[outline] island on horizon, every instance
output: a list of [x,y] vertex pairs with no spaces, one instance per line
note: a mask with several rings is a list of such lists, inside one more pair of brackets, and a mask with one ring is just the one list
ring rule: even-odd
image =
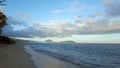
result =
[[50,39],[48,39],[44,41],[46,42],[44,43],[77,43],[75,41],[71,40],[62,41],[56,42]]

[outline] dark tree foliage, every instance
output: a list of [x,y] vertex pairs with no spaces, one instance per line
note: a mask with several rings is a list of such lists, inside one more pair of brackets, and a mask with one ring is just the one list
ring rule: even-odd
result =
[[[2,29],[6,24],[7,26],[7,18],[5,14],[0,10],[0,35],[1,33]],[[8,44],[12,44],[15,43],[11,38],[4,36],[0,36],[0,43]],[[0,0],[0,6],[5,6],[7,5],[2,3],[6,1],[7,0]]]
[[[0,10],[0,35],[2,30],[2,29],[7,23],[6,24],[7,19],[6,15]],[[1,4],[7,0],[0,0],[0,7],[1,5],[5,5],[6,4]]]
[[[7,23],[6,24],[7,18],[5,14],[2,14],[4,13],[0,11],[0,32],[1,34],[2,29]],[[11,38],[4,36],[0,36],[0,43],[11,44],[15,43]]]
[[0,11],[0,35],[2,30],[2,29],[7,23],[6,24],[7,18],[5,14],[2,14],[4,13]]
[[7,0],[0,0],[0,5],[7,5],[5,4],[1,4]]

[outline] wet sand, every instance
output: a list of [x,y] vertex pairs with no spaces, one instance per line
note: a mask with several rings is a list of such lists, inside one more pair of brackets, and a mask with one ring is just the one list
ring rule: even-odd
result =
[[27,52],[31,54],[32,55],[31,59],[34,61],[35,65],[39,68],[84,68],[79,66],[78,66],[71,63],[70,63],[63,61],[60,60],[53,57],[49,56],[45,54],[39,53],[40,54],[33,52],[35,51],[33,51],[28,47],[26,47]]
[[0,68],[36,68],[36,67],[30,58],[30,55],[29,54],[25,52],[23,47],[25,46],[23,45],[16,44],[12,45],[0,44]]

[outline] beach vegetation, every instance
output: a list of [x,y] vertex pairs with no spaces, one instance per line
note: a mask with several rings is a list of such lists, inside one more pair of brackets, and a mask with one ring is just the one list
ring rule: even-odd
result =
[[[2,29],[6,24],[7,26],[7,17],[4,13],[4,11],[3,13],[1,9],[0,12],[0,43],[11,44],[15,43],[15,41],[14,41],[10,38],[5,36],[1,36]],[[7,0],[0,0],[0,7],[2,5],[3,6],[7,5],[2,3],[5,1]]]
[[0,12],[0,35],[2,31],[2,29],[6,24],[7,26],[7,18],[5,14],[1,11]]

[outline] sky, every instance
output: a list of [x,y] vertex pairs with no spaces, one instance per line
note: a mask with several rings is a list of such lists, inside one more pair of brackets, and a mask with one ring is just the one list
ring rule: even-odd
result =
[[5,2],[4,3],[8,5],[6,6],[1,6],[0,9],[6,14],[8,18],[7,23],[8,21],[8,25],[3,28],[3,30],[2,34],[7,36],[24,39],[28,39],[36,41],[43,41],[47,39],[51,39],[57,42],[62,41],[71,40],[82,43],[120,43],[120,6],[120,1],[118,0],[11,0],[13,1],[8,0]]

